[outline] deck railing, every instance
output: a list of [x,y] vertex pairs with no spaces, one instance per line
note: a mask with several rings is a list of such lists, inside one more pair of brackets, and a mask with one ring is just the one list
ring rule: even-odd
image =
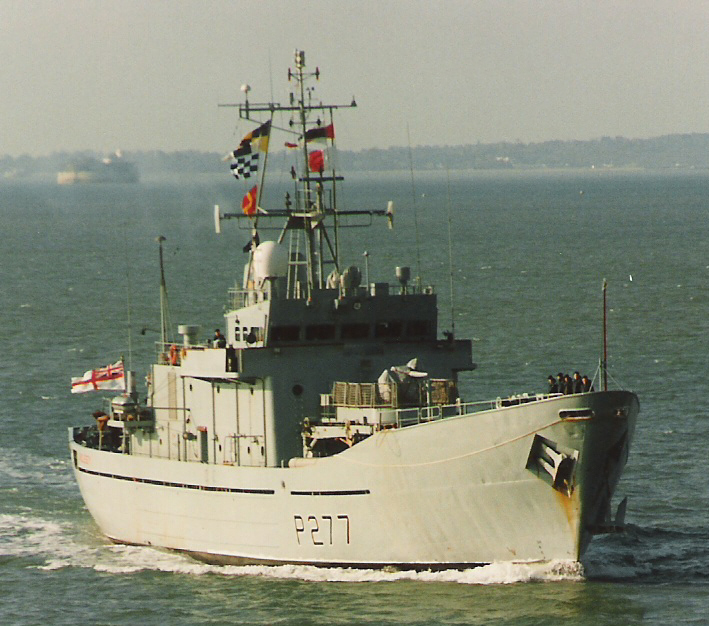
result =
[[396,409],[396,425],[400,428],[463,415],[539,401],[560,396],[564,394],[531,394],[526,393],[505,398],[497,398],[492,400],[442,405],[431,405],[400,409]]

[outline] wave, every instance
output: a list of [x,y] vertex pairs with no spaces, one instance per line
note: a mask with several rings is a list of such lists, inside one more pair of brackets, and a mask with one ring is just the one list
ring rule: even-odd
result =
[[630,527],[627,533],[609,537],[592,548],[582,564],[572,561],[556,561],[544,563],[499,562],[464,570],[416,571],[389,569],[354,569],[338,567],[326,568],[303,565],[246,565],[242,566],[210,565],[197,561],[186,555],[150,547],[115,545],[108,542],[85,513],[76,512],[60,517],[50,513],[39,514],[30,508],[18,512],[0,513],[0,555],[29,560],[28,566],[50,571],[68,568],[89,569],[107,574],[128,575],[146,571],[182,574],[194,576],[253,577],[320,582],[370,583],[408,581],[470,585],[494,585],[537,582],[599,581],[622,582],[670,582],[706,580],[709,575],[709,546],[704,546],[700,529],[689,532],[651,528]]
[[41,486],[55,488],[74,487],[70,469],[69,459],[59,458],[43,457],[27,452],[9,449],[4,451],[0,459],[0,474],[5,477],[5,487],[25,487],[34,488]]
[[466,570],[418,571],[399,571],[391,569],[358,569],[335,567],[330,568],[302,565],[258,565],[228,566],[210,565],[197,562],[186,556],[136,546],[112,546],[111,551],[116,559],[110,563],[105,562],[94,566],[98,571],[124,574],[147,570],[195,575],[208,574],[231,577],[249,576],[276,579],[290,579],[311,582],[338,582],[361,583],[409,581],[454,583],[476,585],[492,585],[528,582],[583,580],[583,568],[578,562],[560,561],[542,564],[497,563]]
[[475,585],[493,585],[532,582],[576,581],[584,579],[583,567],[578,563],[570,561],[558,561],[546,563],[496,563],[467,570],[415,571],[401,571],[390,569],[354,569],[337,567],[327,568],[303,565],[264,566],[260,565],[226,566],[204,564],[184,555],[148,547],[109,544],[93,530],[64,521],[44,519],[27,513],[14,514],[0,514],[0,551],[3,555],[42,561],[31,565],[45,572],[68,568],[85,568],[104,573],[124,575],[147,571],[183,574],[196,576],[213,575],[227,577],[258,577],[274,579],[289,579],[310,582],[338,582],[361,583],[410,581]]
[[706,531],[703,525],[686,528],[663,528],[628,525],[625,532],[596,539],[584,562],[586,575],[588,580],[619,582],[674,582],[703,581],[709,578],[709,546],[706,542]]
[[[386,569],[357,569],[337,567],[327,568],[304,565],[251,565],[237,566],[204,564],[184,555],[138,546],[107,546],[100,555],[85,552],[74,557],[72,565],[90,567],[97,571],[112,574],[131,574],[147,571],[182,574],[196,576],[213,575],[223,577],[257,577],[273,579],[286,579],[310,582],[338,582],[361,583],[409,581],[468,584],[473,585],[493,585],[532,582],[575,581],[583,580],[583,568],[579,563],[562,561],[542,564],[495,563],[477,568],[464,570],[420,571],[401,571]],[[42,569],[55,569],[63,564],[56,558]],[[86,557],[100,556],[97,561],[87,563]]]
[[477,568],[464,570],[420,571],[400,571],[392,569],[357,569],[337,567],[320,567],[304,565],[262,565],[226,566],[203,564],[185,556],[144,547],[130,546],[111,546],[110,550],[114,558],[109,562],[97,563],[93,569],[108,573],[126,574],[149,570],[202,576],[208,574],[231,577],[249,576],[276,579],[291,579],[312,582],[342,582],[359,583],[408,581],[431,582],[441,582],[485,585],[540,581],[583,580],[583,568],[579,563],[562,561],[542,564],[495,563]]

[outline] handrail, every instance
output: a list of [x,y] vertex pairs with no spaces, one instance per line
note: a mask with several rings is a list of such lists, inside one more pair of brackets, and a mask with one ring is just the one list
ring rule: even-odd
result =
[[[232,287],[227,290],[228,301],[227,306],[230,310],[234,310],[247,307],[260,302],[283,297],[283,294],[288,293],[288,299],[308,300],[307,290],[303,290],[298,294],[285,289],[279,289],[272,281],[266,280],[261,286],[241,287]],[[371,285],[361,285],[347,291],[347,295],[357,297],[375,297],[379,295],[404,295],[411,296],[435,294],[435,288],[431,285],[421,285],[411,284],[403,288],[401,284],[378,282]],[[326,291],[338,291],[334,288]],[[300,263],[295,260],[292,264]],[[343,291],[339,290],[341,296]],[[371,290],[376,290],[376,294]]]
[[401,428],[424,423],[490,410],[549,399],[559,397],[564,394],[543,394],[539,393],[534,395],[524,394],[503,399],[499,398],[491,400],[441,405],[428,405],[420,407],[404,408],[395,410],[396,420],[396,427]]

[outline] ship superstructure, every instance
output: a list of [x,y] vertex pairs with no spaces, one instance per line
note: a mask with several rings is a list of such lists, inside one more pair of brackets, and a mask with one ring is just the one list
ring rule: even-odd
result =
[[139,173],[135,164],[124,159],[122,153],[119,149],[112,155],[99,160],[91,156],[85,156],[69,163],[66,168],[57,174],[57,183],[61,185],[67,185],[91,183],[139,183]]
[[[151,367],[147,397],[142,401],[131,384],[92,425],[69,431],[74,470],[86,504],[101,530],[113,541],[182,550],[212,563],[302,563],[345,566],[460,567],[503,560],[532,561],[579,559],[594,533],[621,521],[611,519],[611,499],[626,461],[638,411],[637,397],[629,391],[527,394],[471,404],[459,396],[458,373],[474,369],[470,341],[439,334],[437,300],[433,288],[412,280],[407,267],[396,268],[396,282],[370,282],[356,266],[342,266],[338,234],[344,220],[393,219],[393,209],[339,211],[337,199],[338,172],[326,165],[327,151],[313,149],[313,140],[334,141],[334,112],[354,105],[313,104],[306,82],[321,75],[306,72],[303,51],[296,51],[295,68],[288,73],[295,87],[289,105],[249,103],[238,105],[241,117],[259,124],[232,154],[234,175],[248,177],[264,171],[274,112],[292,114],[291,131],[302,168],[282,208],[260,207],[263,178],[245,196],[242,213],[215,213],[217,228],[228,216],[248,221],[251,238],[247,262],[239,286],[230,291],[223,337],[201,340],[198,326],[180,325],[181,343],[168,342],[166,307],[156,361]],[[266,220],[283,224],[277,241],[261,241],[259,226]]]

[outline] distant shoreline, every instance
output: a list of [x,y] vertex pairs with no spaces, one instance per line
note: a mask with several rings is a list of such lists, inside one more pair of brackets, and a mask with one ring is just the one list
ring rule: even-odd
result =
[[[418,146],[410,149],[402,147],[365,149],[357,151],[337,150],[335,162],[339,171],[346,173],[409,172],[412,166],[418,172],[539,171],[709,171],[709,134],[665,135],[650,139],[603,138],[585,141],[551,141],[529,144],[504,142],[500,143],[453,146]],[[223,154],[190,150],[170,152],[154,151],[123,151],[125,161],[134,162],[142,178],[220,174],[229,175],[228,165],[223,162]],[[88,157],[101,158],[102,153],[85,151],[81,152],[60,152],[40,157],[24,155],[18,157],[0,156],[0,181],[34,179],[45,176],[53,177],[70,161]],[[283,161],[283,151],[273,153],[273,161]]]

